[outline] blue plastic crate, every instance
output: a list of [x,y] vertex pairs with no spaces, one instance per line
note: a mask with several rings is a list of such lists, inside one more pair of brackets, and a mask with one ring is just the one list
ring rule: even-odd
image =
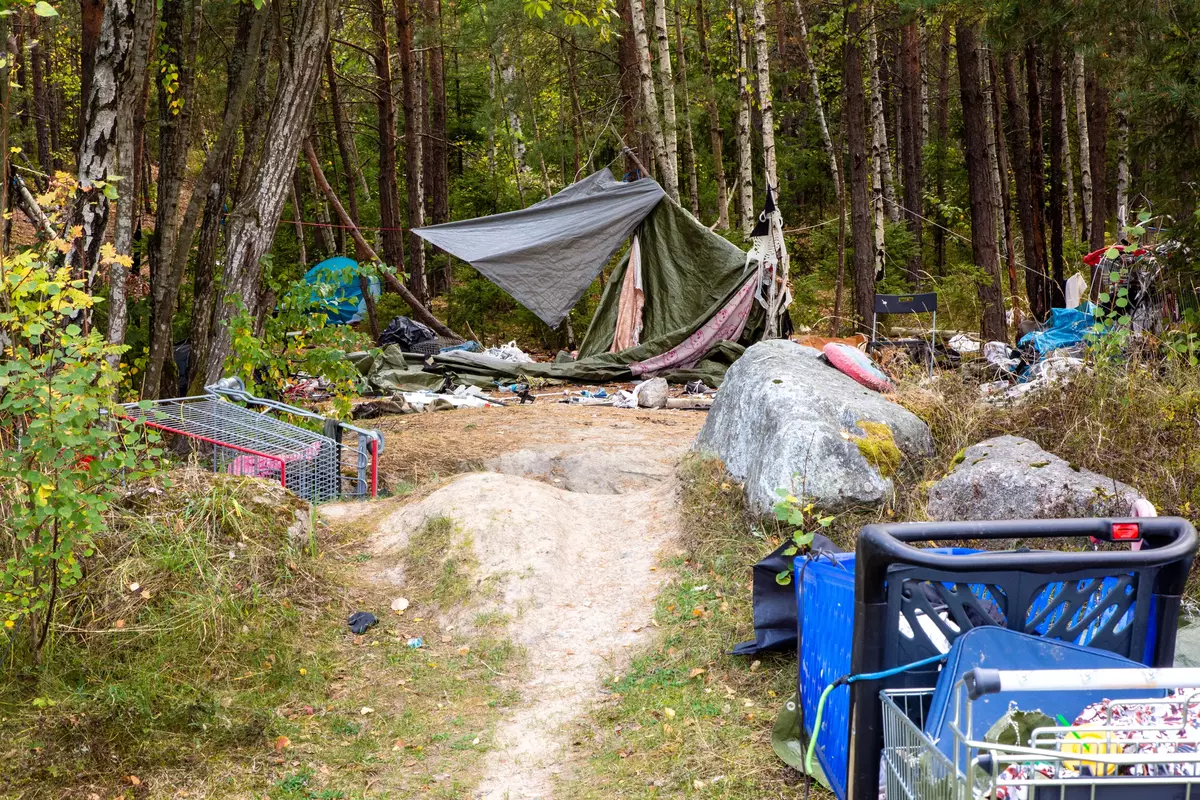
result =
[[[799,691],[806,733],[817,738],[816,757],[835,794],[844,800],[849,766],[850,686],[835,687],[826,702],[820,732],[812,730],[821,693],[829,684],[850,673],[854,631],[855,553],[832,554],[824,554],[813,560],[802,557],[796,559],[794,569],[800,627]],[[1045,587],[1028,609],[1026,622],[1031,623],[1058,598],[1066,584],[1051,582]],[[1074,641],[1086,646],[1113,614],[1111,608],[1087,627]],[[1093,603],[1100,603],[1117,582],[1115,578],[1103,578],[1097,588]],[[1030,629],[1029,633],[1044,634],[1063,612],[1059,609]],[[980,551],[967,548],[938,548],[929,551],[952,555],[969,555]],[[984,584],[970,584],[971,592],[980,598],[993,599]],[[1133,611],[1130,607],[1118,628],[1132,623]],[[1147,662],[1153,650],[1153,640],[1147,640]]]

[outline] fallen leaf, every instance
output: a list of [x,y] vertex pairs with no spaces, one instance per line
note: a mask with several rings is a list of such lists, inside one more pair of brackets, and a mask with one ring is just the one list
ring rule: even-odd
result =
[[365,716],[374,713],[374,709],[370,707],[365,706],[360,709],[360,714]]
[[409,602],[407,598],[401,597],[396,597],[391,604],[391,609],[398,614],[402,614],[409,606]]
[[470,651],[470,648],[466,646],[460,647],[457,651],[458,654],[464,656],[468,655]]
[[676,714],[675,709],[668,707],[664,709],[664,714],[669,718],[674,718]]
[[761,661],[756,660],[752,662],[750,667],[750,671],[753,672],[757,671],[761,665]]
[[705,613],[703,607],[698,606],[693,609],[692,613],[693,617],[703,617]]
[[134,786],[142,786],[142,781],[135,775],[130,775],[126,777],[130,784]]
[[706,670],[703,668],[695,668],[690,671],[689,676],[691,678],[695,678],[703,674]]
[[406,745],[403,739],[396,739],[393,744],[392,751],[399,751],[404,749]]
[[114,627],[118,629],[122,629],[125,627],[126,623],[124,619],[119,619],[114,622]]
[[151,598],[151,594],[149,590],[145,589],[140,592],[141,599],[148,600]]
[[276,753],[280,753],[290,745],[290,739],[285,736],[278,736],[274,742],[274,749]]

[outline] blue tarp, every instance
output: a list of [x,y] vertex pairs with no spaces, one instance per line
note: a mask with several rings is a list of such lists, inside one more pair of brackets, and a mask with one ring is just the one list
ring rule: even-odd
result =
[[1023,348],[1031,344],[1042,357],[1055,349],[1071,347],[1084,341],[1085,337],[1094,332],[1096,324],[1095,313],[1095,306],[1090,303],[1083,303],[1077,309],[1052,308],[1045,329],[1027,334],[1018,341],[1018,348]]
[[[351,324],[359,322],[366,317],[366,305],[360,285],[357,262],[350,258],[340,256],[327,259],[312,267],[304,276],[304,282],[313,286],[312,301],[313,306],[322,305],[330,324]],[[371,296],[378,299],[381,289],[378,276],[368,276],[368,285]],[[325,284],[328,288],[324,291],[317,289],[316,284]]]

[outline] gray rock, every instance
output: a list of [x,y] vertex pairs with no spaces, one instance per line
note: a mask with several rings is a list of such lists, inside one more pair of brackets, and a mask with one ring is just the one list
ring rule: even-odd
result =
[[651,408],[660,409],[665,407],[668,399],[668,383],[664,378],[658,377],[647,380],[639,385],[636,390],[639,406],[643,408]]
[[662,451],[647,447],[608,447],[587,452],[573,452],[567,448],[549,449],[523,449],[502,454],[485,462],[485,467],[493,471],[542,481],[564,490],[589,494],[621,494],[645,490],[667,480],[672,474],[674,457],[664,458]]
[[889,470],[880,458],[867,459],[857,440],[874,436],[879,443],[891,445],[890,454],[906,458],[931,454],[932,440],[928,427],[918,417],[875,391],[869,390],[821,360],[817,350],[781,339],[754,344],[730,367],[694,448],[721,457],[731,475],[744,482],[748,504],[757,512],[768,513],[777,501],[776,488],[785,487],[830,511],[881,503],[894,489]]
[[965,449],[948,474],[932,486],[929,493],[928,514],[932,520],[965,520],[1034,519],[1129,515],[1132,502],[1141,496],[1135,489],[1111,478],[1072,466],[1066,461],[1044,450],[1032,440],[1006,434],[984,441]]

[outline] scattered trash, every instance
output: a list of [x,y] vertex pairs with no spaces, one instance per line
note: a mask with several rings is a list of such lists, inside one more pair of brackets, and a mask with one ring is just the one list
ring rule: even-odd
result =
[[398,614],[402,614],[409,606],[409,602],[407,598],[401,597],[396,597],[391,604],[391,609]]
[[1015,372],[1021,365],[1021,360],[1007,343],[999,341],[990,341],[983,346],[983,354],[986,361],[996,367],[1007,372]]
[[415,637],[413,638],[409,638],[406,643],[408,648],[417,649],[422,648],[424,644],[423,638],[419,637]]
[[874,364],[870,357],[855,347],[839,342],[831,342],[823,348],[823,353],[830,364],[865,387],[883,393],[895,391],[895,386],[887,375]]
[[380,335],[379,344],[385,346],[392,344],[399,345],[404,352],[413,352],[418,345],[437,339],[436,333],[428,327],[405,316],[397,316]]
[[362,611],[351,614],[348,620],[348,624],[350,629],[354,634],[359,635],[363,634],[371,627],[379,623],[377,618],[373,613]]
[[961,354],[968,354],[979,353],[982,346],[979,341],[963,333],[959,333],[950,338],[947,344],[953,350]]
[[695,380],[685,384],[685,392],[690,395],[703,394],[707,394],[714,390],[709,389],[703,381],[699,380]]
[[483,352],[485,355],[514,363],[533,363],[535,360],[519,348],[514,340],[506,344],[498,347],[489,348]]
[[583,390],[580,392],[580,396],[586,398],[608,398],[609,396],[608,392],[605,389],[601,388],[594,392],[587,390]]
[[440,348],[440,353],[444,353],[457,351],[468,352],[481,352],[482,348],[479,342],[471,340],[459,344],[451,345]]

